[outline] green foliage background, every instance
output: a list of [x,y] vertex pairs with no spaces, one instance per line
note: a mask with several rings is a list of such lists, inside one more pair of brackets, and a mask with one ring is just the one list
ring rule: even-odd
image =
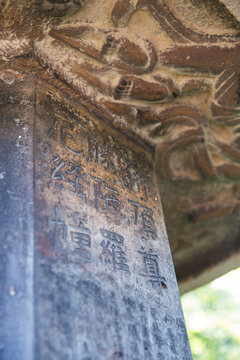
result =
[[[217,289],[210,284],[182,296],[182,302],[184,314],[187,326],[190,343],[194,360],[240,360],[240,296],[238,301],[227,292],[223,290]],[[240,294],[240,280],[235,286],[239,287]]]

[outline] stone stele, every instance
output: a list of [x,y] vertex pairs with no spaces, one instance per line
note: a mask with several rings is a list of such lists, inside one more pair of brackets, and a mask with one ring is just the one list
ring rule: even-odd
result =
[[238,2],[233,0],[20,0],[3,0],[0,4],[0,270],[1,283],[0,304],[0,360],[192,360],[177,286],[184,292],[209,281],[240,264],[239,220],[240,204],[240,31]]

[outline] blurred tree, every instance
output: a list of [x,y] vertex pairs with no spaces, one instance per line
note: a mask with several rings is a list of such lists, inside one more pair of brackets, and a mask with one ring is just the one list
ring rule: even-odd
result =
[[227,292],[223,290],[213,288],[211,284],[209,284],[183,296],[182,297],[182,303],[189,336],[190,343],[194,360],[240,360],[240,303],[237,304],[233,297]]

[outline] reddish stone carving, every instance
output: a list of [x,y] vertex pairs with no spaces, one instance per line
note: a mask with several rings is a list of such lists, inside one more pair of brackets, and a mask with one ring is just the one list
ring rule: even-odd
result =
[[[216,259],[215,238],[220,239],[219,258],[224,257],[234,249],[239,249],[238,227],[229,225],[231,217],[239,214],[239,194],[231,190],[240,180],[240,139],[239,135],[240,105],[239,87],[240,81],[240,34],[239,13],[236,5],[239,0],[200,0],[196,1],[172,0],[34,0],[15,2],[11,0],[0,3],[0,68],[4,74],[0,73],[0,79],[11,83],[13,75],[21,80],[25,73],[49,89],[49,94],[57,94],[60,103],[70,100],[86,107],[90,113],[111,124],[152,152],[158,173],[162,200],[172,248],[176,250],[175,264],[179,280],[196,274],[200,268],[205,269],[207,258],[211,266],[211,257]],[[202,241],[208,244],[208,252],[198,256]],[[187,247],[188,255],[182,256]]]
[[[233,16],[226,13],[226,26],[221,29],[205,26],[201,28],[193,23],[190,27],[188,19],[180,14],[184,9],[184,2],[179,6],[168,0],[119,0],[94,9],[94,4],[84,7],[86,0],[45,0],[38,3],[38,11],[42,9],[53,17],[67,15],[63,25],[61,19],[49,19],[49,24],[26,31],[23,43],[11,41],[0,43],[0,54],[11,57],[33,53],[39,60],[41,64],[68,84],[69,90],[81,95],[96,112],[107,118],[126,132],[148,144],[157,151],[156,159],[162,177],[173,180],[186,179],[193,181],[204,179],[223,178],[240,179],[240,155],[238,129],[239,111],[240,55],[239,26]],[[71,17],[74,7],[85,10],[74,16],[74,22]],[[146,15],[146,22],[136,24],[136,17]],[[100,21],[103,14],[108,21]],[[226,11],[223,4],[221,10]]]
[[170,79],[160,77],[155,79],[159,82],[153,81],[146,81],[138,77],[130,75],[126,75],[121,78],[118,85],[115,89],[114,96],[115,99],[119,100],[124,97],[127,97],[139,100],[155,102],[155,101],[159,101],[166,98],[172,98],[178,96],[178,90]]
[[179,43],[186,43],[191,42],[200,43],[204,42],[205,43],[214,42],[231,41],[235,42],[236,41],[235,37],[224,35],[217,35],[194,31],[193,29],[187,26],[176,17],[173,12],[171,8],[168,4],[169,2],[165,0],[150,0],[148,3],[148,7],[149,11],[157,20],[162,27],[173,40]]
[[240,202],[239,198],[229,196],[229,195],[224,198],[220,200],[222,201],[217,200],[205,202],[199,205],[196,205],[192,207],[193,208],[187,210],[187,214],[190,220],[194,222],[200,222],[213,219],[219,218],[230,215],[234,214],[238,214],[240,211]]
[[77,27],[70,27],[54,29],[50,30],[50,35],[64,42],[88,56],[108,65],[138,74],[144,73],[150,71],[154,66],[156,64],[157,58],[153,47],[149,41],[144,39],[140,39],[133,35],[130,39],[125,38],[120,32],[116,31],[101,29],[97,29],[94,27],[85,25]]
[[37,0],[37,2],[45,13],[52,16],[61,17],[67,14],[67,13],[75,4],[81,7],[85,5],[86,0]]
[[210,159],[204,137],[204,129],[207,125],[207,119],[195,108],[187,106],[177,106],[170,108],[159,115],[159,123],[152,132],[151,136],[156,137],[161,136],[161,140],[157,146],[157,162],[161,168],[160,172],[161,176],[173,179],[185,179],[194,180],[194,174],[191,173],[191,168],[187,167],[179,171],[178,164],[171,163],[171,157],[176,151],[181,153],[181,150],[189,150],[192,158],[193,163],[199,173],[200,177],[207,178],[214,178],[216,174],[212,163]]
[[229,68],[223,71],[218,78],[214,86],[214,92],[213,99],[211,105],[212,114],[217,121],[225,125],[232,126],[237,125],[240,118],[240,65],[239,69]]
[[219,45],[211,45],[213,44],[205,45],[181,45],[173,46],[169,49],[160,53],[160,59],[161,63],[165,65],[169,65],[182,68],[182,67],[197,70],[204,72],[208,71],[209,72],[218,73],[224,71],[226,68],[239,67],[240,44],[238,43],[232,46],[226,43]]
[[115,26],[125,26],[127,25],[132,14],[135,9],[136,5],[136,1],[134,0],[117,0],[113,9],[112,14],[112,20]]

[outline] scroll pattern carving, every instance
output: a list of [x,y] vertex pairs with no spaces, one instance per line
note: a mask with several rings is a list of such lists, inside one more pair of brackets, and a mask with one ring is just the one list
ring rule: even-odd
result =
[[131,16],[137,10],[145,6],[149,12],[157,21],[160,25],[166,32],[170,38],[174,41],[178,43],[185,43],[192,42],[196,43],[227,42],[225,41],[235,42],[236,38],[233,36],[212,34],[196,31],[184,24],[174,13],[173,5],[171,5],[171,2],[167,0],[117,0],[112,12],[112,20],[115,26],[127,26]]
[[[35,44],[35,52],[39,59],[70,84],[82,92],[86,93],[88,86],[92,95],[97,91],[103,96],[102,103],[114,116],[119,116],[123,109],[128,113],[129,121],[140,128],[140,132],[149,143],[156,147],[161,176],[172,179],[181,179],[196,180],[224,176],[236,179],[240,176],[238,141],[236,124],[239,117],[239,63],[240,45],[237,35],[202,32],[192,28],[180,21],[170,2],[164,0],[152,1],[119,0],[114,3],[111,15],[111,20],[114,26],[109,29],[87,24],[62,25],[52,28],[45,39]],[[157,21],[160,27],[174,43],[161,46],[161,36],[155,41],[141,32],[125,31],[139,9]],[[57,63],[55,53],[61,49],[72,61],[68,73],[66,59]],[[232,133],[229,137],[230,143],[222,138],[225,127],[231,126]],[[215,122],[222,125],[215,134]],[[204,99],[202,103],[197,104],[197,97]],[[79,77],[84,80],[84,84],[78,81]],[[190,94],[192,99],[189,107]]]
[[[69,27],[65,28],[53,29],[49,32],[51,36],[62,41],[84,54],[100,62],[118,69],[125,70],[133,73],[140,74],[151,71],[155,64],[156,64],[157,58],[152,46],[148,40],[142,39],[140,40],[135,36],[130,37],[129,39],[121,36],[121,33],[113,30],[97,29],[95,27],[84,25],[86,26]],[[96,44],[93,43],[92,35],[93,36],[99,40]],[[101,39],[100,45],[99,39]]]

